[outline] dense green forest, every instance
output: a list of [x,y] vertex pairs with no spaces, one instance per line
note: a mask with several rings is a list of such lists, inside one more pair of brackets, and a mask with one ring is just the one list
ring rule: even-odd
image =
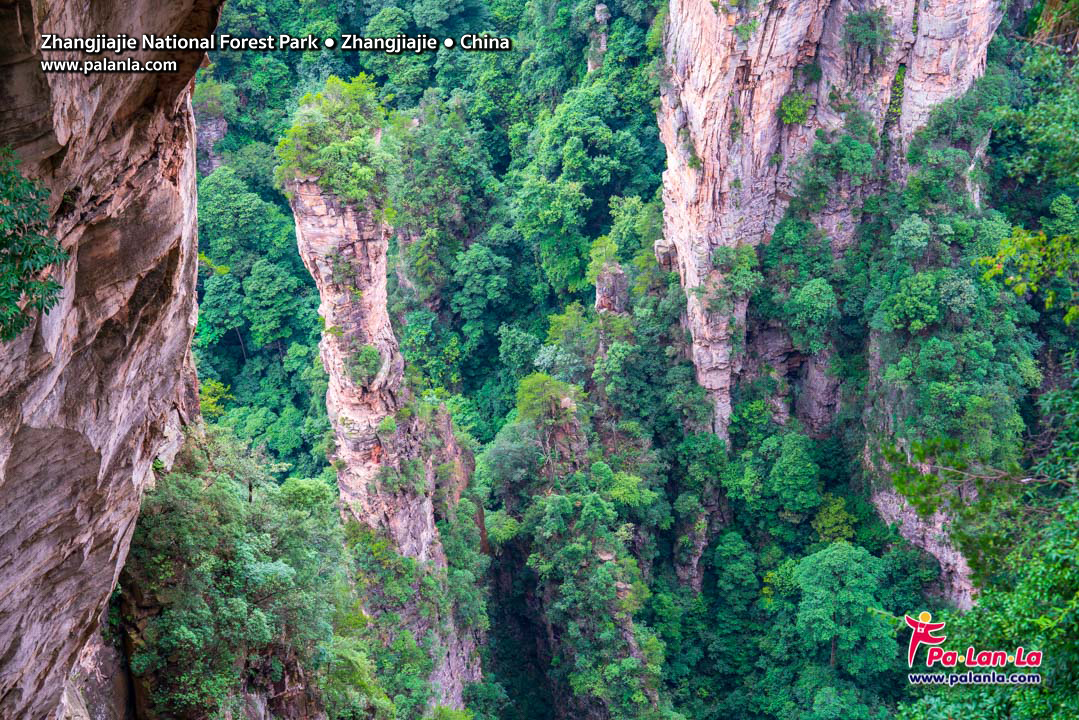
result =
[[[488,32],[515,39],[513,53],[216,53],[199,76],[193,101],[199,122],[228,125],[211,150],[220,165],[199,179],[200,311],[194,346],[205,426],[192,429],[177,464],[148,492],[114,607],[110,632],[142,624],[130,663],[160,717],[226,717],[240,689],[300,682],[333,719],[545,720],[567,706],[586,716],[634,719],[1068,718],[1079,703],[1079,507],[1079,374],[1075,352],[1079,221],[1079,71],[1059,48],[1024,41],[1042,17],[1040,5],[1015,26],[1007,18],[991,44],[988,70],[969,93],[938,108],[909,148],[910,176],[865,199],[855,244],[838,260],[810,219],[840,176],[864,181],[886,172],[887,146],[854,110],[836,135],[820,134],[801,170],[794,200],[768,245],[716,254],[734,296],[751,297],[755,322],[778,321],[807,355],[833,343],[845,403],[827,437],[771,419],[772,379],[736,387],[728,446],[710,431],[710,409],[688,358],[680,280],[658,265],[652,247],[662,232],[661,176],[666,156],[654,121],[663,73],[660,43],[666,7],[641,0],[611,0],[602,64],[588,73],[595,3],[504,0],[232,0],[223,7],[221,33],[304,35]],[[476,473],[443,537],[451,571],[448,585],[424,589],[421,603],[453,607],[462,626],[483,629],[483,681],[466,689],[467,711],[433,706],[427,639],[399,633],[386,645],[396,614],[424,582],[423,569],[369,529],[340,519],[319,343],[318,293],[297,252],[293,220],[275,168],[292,164],[319,175],[324,186],[354,203],[377,197],[398,237],[391,245],[390,312],[418,406],[449,408],[457,436],[476,453]],[[981,648],[1011,647],[1016,637],[1044,651],[1042,685],[912,688],[907,682],[905,616],[924,609],[948,621],[948,633]],[[874,427],[886,427],[877,448],[895,463],[895,485],[924,513],[945,509],[980,589],[976,609],[961,614],[933,595],[937,564],[877,518],[861,456]],[[596,280],[617,270],[629,286],[624,313],[594,310]],[[988,140],[981,208],[958,188],[975,148]],[[867,353],[872,330],[885,388],[868,388]],[[329,118],[347,118],[356,136],[319,135]],[[805,121],[796,99],[783,103],[783,123]],[[294,156],[299,141],[325,145],[315,158]],[[146,597],[161,605],[150,618],[134,618]],[[976,499],[951,491],[974,480]]]

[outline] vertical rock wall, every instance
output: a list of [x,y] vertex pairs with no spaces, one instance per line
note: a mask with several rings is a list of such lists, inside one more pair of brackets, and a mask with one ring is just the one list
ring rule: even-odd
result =
[[[139,505],[154,459],[178,447],[178,425],[198,410],[189,346],[195,320],[196,231],[194,133],[188,88],[202,53],[174,53],[181,69],[172,74],[43,74],[39,66],[41,32],[77,37],[124,32],[207,36],[216,24],[219,1],[203,0],[72,3],[56,0],[17,0],[0,4],[0,145],[11,145],[23,160],[22,171],[42,181],[50,191],[50,230],[71,257],[55,274],[64,287],[58,305],[0,350],[0,717],[35,720],[55,715],[68,674],[96,625],[126,556]],[[48,53],[49,59],[84,58],[80,53]]]
[[[709,0],[672,0],[665,38],[667,73],[663,80],[658,120],[669,163],[664,176],[665,232],[656,249],[660,260],[679,272],[687,292],[687,322],[693,338],[693,357],[700,383],[708,391],[715,407],[714,430],[725,438],[730,414],[730,391],[742,365],[747,299],[736,299],[730,313],[710,312],[707,296],[723,284],[722,274],[710,262],[716,247],[764,243],[786,210],[795,182],[793,167],[809,152],[816,129],[837,130],[844,120],[829,100],[835,96],[854,102],[878,127],[906,144],[937,103],[965,92],[984,69],[986,49],[1002,13],[996,0],[963,0],[959,2],[902,0],[882,5],[893,33],[887,53],[881,58],[864,48],[851,48],[844,38],[846,16],[877,7],[871,0],[770,0],[750,11],[715,7]],[[854,226],[849,188],[840,188],[818,220],[838,252],[850,242]],[[777,114],[784,97],[792,93],[806,93],[814,100],[807,122],[784,125]],[[897,124],[885,128],[893,84],[901,65],[907,70]],[[812,82],[801,69],[817,63],[821,78]],[[745,41],[736,29],[756,27]]]
[[[425,422],[412,412],[400,412],[409,398],[403,384],[404,364],[387,310],[387,256],[390,230],[381,220],[377,209],[355,207],[341,201],[311,179],[288,184],[300,253],[320,292],[320,314],[326,326],[319,349],[329,377],[327,406],[336,441],[335,465],[346,514],[388,535],[401,554],[432,565],[443,574],[447,565],[436,523],[435,494],[442,494],[454,504],[469,481],[473,467],[471,453],[457,444],[448,415],[441,411]],[[417,638],[434,629],[440,640],[431,680],[438,704],[463,708],[463,686],[481,679],[476,638],[471,631],[456,629],[453,618],[426,618],[410,614],[401,621]],[[410,476],[408,483],[386,482],[390,474]],[[440,477],[439,468],[452,468],[449,478]],[[373,359],[372,350],[377,352],[377,361],[362,362],[364,354]]]
[[[870,0],[769,0],[745,10],[703,0],[671,0],[664,46],[667,61],[658,120],[669,163],[664,175],[665,231],[655,250],[661,263],[678,271],[687,295],[686,321],[692,337],[692,357],[699,380],[714,404],[714,432],[726,439],[734,383],[747,372],[747,357],[761,358],[798,378],[802,388],[794,411],[812,433],[825,431],[838,407],[838,383],[827,374],[828,353],[808,359],[795,354],[781,329],[762,328],[746,338],[747,297],[737,298],[723,311],[712,310],[708,299],[723,288],[724,278],[711,261],[716,247],[766,243],[787,208],[797,179],[794,167],[809,152],[817,129],[837,130],[844,120],[831,101],[837,98],[855,105],[892,144],[889,166],[894,180],[905,172],[904,149],[936,104],[964,93],[984,70],[987,46],[1003,14],[998,0],[902,0],[879,4]],[[837,256],[851,243],[855,226],[852,209],[872,186],[857,189],[839,186],[814,221],[828,235]],[[847,43],[844,28],[849,15],[883,8],[891,33],[886,47],[876,51]],[[801,92],[813,100],[806,122],[783,125],[778,114],[783,98]],[[916,542],[926,534],[910,512],[902,532]],[[901,98],[891,100],[898,73],[905,72]],[[802,68],[819,67],[819,79]],[[777,407],[777,417],[783,418],[790,410]]]

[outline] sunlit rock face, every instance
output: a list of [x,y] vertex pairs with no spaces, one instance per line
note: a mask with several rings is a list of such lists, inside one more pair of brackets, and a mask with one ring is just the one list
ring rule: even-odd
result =
[[[34,720],[55,715],[69,672],[93,631],[125,559],[143,491],[157,457],[169,458],[179,444],[179,425],[198,410],[189,348],[196,314],[196,225],[194,131],[188,90],[202,53],[173,53],[180,71],[167,74],[43,74],[40,69],[39,35],[90,36],[100,33],[209,35],[217,23],[218,0],[65,2],[60,0],[18,0],[0,4],[0,146],[11,145],[23,161],[21,169],[51,190],[49,231],[60,240],[70,259],[55,272],[64,289],[59,303],[13,341],[0,346],[0,648],[0,717]],[[49,59],[86,57],[76,53],[49,53]]]
[[[711,260],[717,247],[766,244],[795,191],[797,163],[810,151],[817,129],[838,130],[844,123],[843,103],[865,114],[876,130],[891,141],[887,175],[900,180],[906,171],[904,151],[935,105],[964,93],[985,69],[987,46],[1004,12],[997,0],[900,0],[883,4],[867,0],[770,0],[745,10],[703,0],[671,0],[664,38],[665,61],[658,121],[668,160],[663,186],[665,231],[655,250],[662,265],[678,271],[687,296],[686,323],[692,337],[692,357],[700,384],[706,389],[714,409],[713,430],[726,439],[733,387],[740,378],[777,370],[796,379],[802,390],[793,409],[782,397],[775,417],[783,422],[792,410],[811,434],[824,434],[838,409],[839,383],[826,372],[829,349],[819,357],[804,357],[792,349],[781,328],[752,328],[747,336],[748,298],[736,297],[717,311],[709,299],[723,290],[724,276]],[[855,188],[842,181],[813,221],[828,237],[837,256],[852,242],[855,225],[853,210],[874,184]],[[844,33],[849,15],[883,8],[889,33],[886,47],[875,50],[850,44]],[[782,123],[779,111],[785,96],[801,94],[811,101],[804,122]],[[904,525],[904,534],[914,539],[925,535]]]

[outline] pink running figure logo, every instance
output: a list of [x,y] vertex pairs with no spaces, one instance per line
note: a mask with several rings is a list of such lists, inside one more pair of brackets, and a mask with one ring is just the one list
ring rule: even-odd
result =
[[923,611],[919,615],[917,620],[906,614],[905,621],[912,629],[908,652],[908,666],[913,668],[913,662],[917,649],[921,644],[938,645],[946,640],[946,636],[935,637],[934,632],[942,629],[946,623],[942,622],[936,623],[931,623],[932,617],[929,612]]

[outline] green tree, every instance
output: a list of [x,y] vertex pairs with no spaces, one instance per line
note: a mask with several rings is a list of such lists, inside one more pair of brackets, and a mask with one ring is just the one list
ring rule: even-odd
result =
[[[428,82],[432,64],[430,60],[431,54],[404,53],[396,55],[378,52],[363,53],[365,69],[384,82],[382,92],[382,98],[393,100],[406,107],[413,105],[419,98]],[[412,19],[406,10],[393,6],[387,6],[378,11],[368,22],[364,34],[368,37],[394,37],[402,33],[414,33]]]
[[893,29],[885,8],[881,7],[858,12],[852,12],[845,19],[843,40],[847,45],[857,48],[864,48],[872,52],[875,58],[886,54],[891,45]]
[[[1005,280],[1018,295],[1043,291],[1046,311],[1062,303],[1065,309],[1064,322],[1070,325],[1079,315],[1079,294],[1076,290],[1079,285],[1079,214],[1072,199],[1066,195],[1059,195],[1051,204],[1052,217],[1044,222],[1045,229],[1035,234],[1019,228],[1014,229],[1013,234],[1002,242],[995,256],[982,258],[981,263],[989,267],[985,274],[986,279],[1004,274],[1005,266],[1014,267],[1016,272],[1006,275]],[[1059,304],[1060,295],[1064,295],[1063,302]]]
[[854,536],[853,526],[857,519],[846,510],[846,498],[825,493],[819,510],[811,524],[823,543],[832,543],[838,541],[851,541]]
[[1074,130],[1079,124],[1079,73],[1072,59],[1058,48],[1043,45],[1030,48],[1022,70],[1023,77],[1033,86],[1031,96],[1033,101],[1024,107],[1007,107],[998,109],[1004,137],[1022,140],[1020,151],[1006,158],[1006,166],[1010,173],[1021,178],[1028,177],[1039,182],[1046,182],[1053,178],[1060,178],[1064,185],[1074,185],[1079,179],[1079,149],[1074,141]]
[[780,118],[784,124],[804,124],[808,118],[808,113],[813,103],[812,97],[806,93],[798,92],[791,92],[784,96],[780,104],[778,111]]
[[259,259],[252,265],[250,273],[243,281],[243,312],[250,328],[251,335],[257,346],[262,346],[270,343],[289,339],[293,333],[292,327],[303,306],[302,283],[283,267],[267,260]]
[[375,136],[384,123],[385,111],[378,102],[375,85],[369,76],[361,73],[348,83],[334,76],[329,77],[322,91],[302,97],[293,123],[277,146],[277,153],[280,163],[276,176],[279,183],[314,175],[323,187],[350,201],[361,203],[373,192],[377,204],[383,191],[379,181],[384,163]]
[[454,294],[451,303],[452,308],[464,322],[462,329],[466,342],[466,352],[478,348],[483,342],[492,338],[498,326],[498,314],[507,299],[506,292],[511,264],[509,260],[494,253],[485,245],[477,243],[458,255],[454,276],[454,285],[459,288]]
[[154,489],[147,494],[121,581],[123,588],[139,589],[142,597],[160,604],[160,611],[148,619],[124,618],[141,640],[130,660],[133,673],[150,691],[150,699],[157,712],[182,715],[220,713],[250,678],[266,686],[273,680],[267,668],[301,664],[314,671],[317,657],[331,638],[336,599],[328,590],[344,579],[341,561],[342,538],[332,488],[320,480],[290,479],[280,486],[271,480],[273,466],[232,439],[225,430],[192,428],[173,471],[158,479]]
[[43,313],[55,306],[62,286],[46,274],[49,267],[67,260],[67,255],[56,240],[46,235],[49,218],[46,189],[42,185],[22,176],[18,169],[17,159],[12,149],[0,147],[0,340],[7,341],[12,340],[32,323],[35,312]]
[[548,425],[566,421],[571,418],[574,411],[573,399],[575,392],[572,386],[542,373],[534,373],[523,378],[519,387],[517,399],[518,416],[522,419],[529,420],[541,425]]
[[790,323],[791,335],[796,347],[812,354],[821,353],[827,346],[828,338],[840,316],[836,295],[828,281],[822,278],[815,278],[791,293],[784,308]]
[[551,286],[558,292],[564,294],[577,292],[587,286],[586,270],[590,244],[584,233],[584,217],[581,213],[593,203],[584,193],[581,183],[562,180],[552,182],[541,176],[532,176],[524,182],[518,205],[516,226],[525,240],[538,246],[541,265]]
[[822,499],[819,486],[819,467],[813,460],[808,438],[797,432],[790,432],[783,435],[778,444],[778,456],[769,472],[765,486],[766,492],[776,500],[779,509],[797,515],[807,512],[820,505]]
[[921,272],[900,281],[896,291],[885,303],[885,318],[892,329],[917,333],[937,323],[940,317],[938,282],[939,276],[933,272]]
[[913,262],[923,258],[932,236],[931,227],[925,220],[918,215],[911,215],[903,221],[892,236],[892,244],[896,256]]
[[897,650],[890,625],[874,609],[880,606],[878,598],[882,579],[880,560],[872,556],[864,549],[845,542],[836,542],[824,549],[801,560],[794,571],[794,579],[802,593],[797,613],[797,627],[804,640],[805,649],[828,658],[828,665],[855,677],[864,673],[876,673],[888,669],[894,662]]

